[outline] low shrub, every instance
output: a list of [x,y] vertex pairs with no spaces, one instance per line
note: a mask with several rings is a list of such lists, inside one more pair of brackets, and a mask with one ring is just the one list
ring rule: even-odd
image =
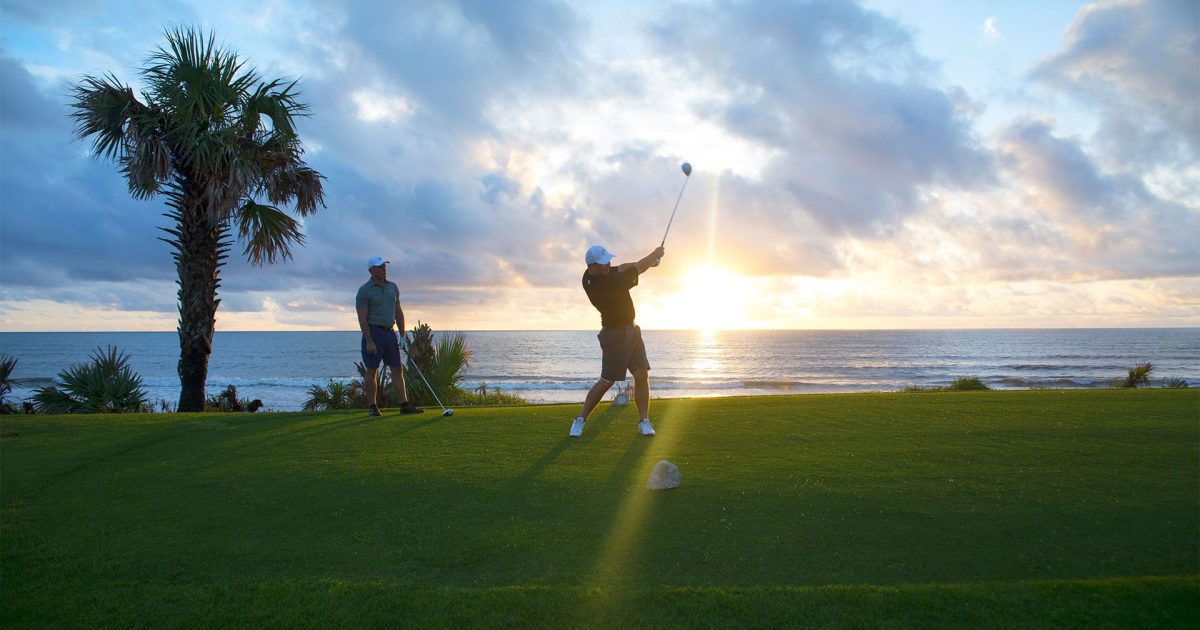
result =
[[347,409],[365,406],[364,397],[361,381],[354,381],[348,384],[337,381],[330,380],[326,386],[314,384],[308,389],[309,399],[303,405],[303,410],[308,411]]
[[976,377],[961,377],[956,379],[948,386],[909,386],[900,391],[906,393],[923,393],[953,391],[983,391],[992,389]]
[[962,377],[955,380],[947,389],[953,391],[975,391],[990,390],[990,388],[977,377]]
[[253,413],[257,411],[264,405],[260,399],[239,398],[236,387],[230,383],[221,393],[207,398],[205,405],[205,411],[212,412],[248,412]]
[[59,372],[55,386],[37,389],[33,395],[35,408],[41,413],[115,413],[148,411],[150,407],[146,393],[142,388],[142,378],[129,366],[129,357],[118,351],[115,346],[109,346],[106,352],[96,348],[89,363],[76,365]]
[[529,404],[526,400],[516,395],[502,392],[499,387],[489,387],[486,382],[482,384],[472,392],[463,391],[459,397],[451,403],[457,405],[485,405],[492,406]]

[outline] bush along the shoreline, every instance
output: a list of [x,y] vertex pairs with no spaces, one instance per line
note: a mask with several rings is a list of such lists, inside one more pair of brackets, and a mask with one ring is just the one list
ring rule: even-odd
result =
[[454,404],[481,405],[495,406],[504,405],[517,405],[528,404],[528,401],[516,395],[502,392],[499,387],[489,387],[487,383],[482,383],[474,391],[465,393],[465,399]]
[[907,387],[901,391],[909,393],[938,392],[951,391],[989,391],[991,388],[976,377],[961,377],[956,379],[948,386],[943,387],[935,386],[927,387],[917,386]]
[[205,411],[210,412],[256,412],[263,407],[263,402],[259,399],[239,398],[236,387],[230,383],[221,393],[206,398]]
[[303,404],[302,409],[307,411],[349,409],[364,406],[361,381],[353,381],[348,384],[331,380],[324,386],[315,383],[308,389],[309,399]]
[[125,413],[151,411],[147,396],[142,387],[142,379],[130,366],[129,357],[113,346],[109,346],[105,352],[97,347],[89,363],[75,365],[60,372],[55,385],[36,390],[33,397],[36,410],[42,413]]

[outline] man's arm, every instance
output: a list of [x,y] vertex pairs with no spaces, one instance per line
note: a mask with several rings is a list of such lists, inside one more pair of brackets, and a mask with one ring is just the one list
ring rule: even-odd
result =
[[406,334],[405,319],[400,301],[398,298],[395,307],[395,314],[397,326],[399,331],[402,336]]
[[356,308],[360,328],[365,342],[368,353],[375,354],[375,346],[372,335],[371,335],[367,318],[367,308]]
[[652,267],[656,265],[657,261],[662,258],[665,252],[664,248],[660,246],[654,250],[649,255],[634,263],[625,263],[618,266],[617,271],[619,272],[631,268],[636,267],[639,274],[643,273]]

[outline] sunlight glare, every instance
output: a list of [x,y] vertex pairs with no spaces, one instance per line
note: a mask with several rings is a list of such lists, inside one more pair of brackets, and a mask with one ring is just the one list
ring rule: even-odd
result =
[[745,319],[754,295],[754,288],[749,279],[715,265],[704,265],[688,272],[679,291],[665,295],[648,305],[643,321],[652,328],[711,331],[753,328],[753,324]]

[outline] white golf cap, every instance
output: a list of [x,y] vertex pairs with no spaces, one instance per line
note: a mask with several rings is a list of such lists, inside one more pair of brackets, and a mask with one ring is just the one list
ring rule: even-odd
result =
[[368,268],[375,267],[391,263],[380,256],[373,256],[369,261]]
[[588,249],[585,256],[585,260],[587,264],[607,264],[613,259],[614,255],[600,245],[594,245]]

